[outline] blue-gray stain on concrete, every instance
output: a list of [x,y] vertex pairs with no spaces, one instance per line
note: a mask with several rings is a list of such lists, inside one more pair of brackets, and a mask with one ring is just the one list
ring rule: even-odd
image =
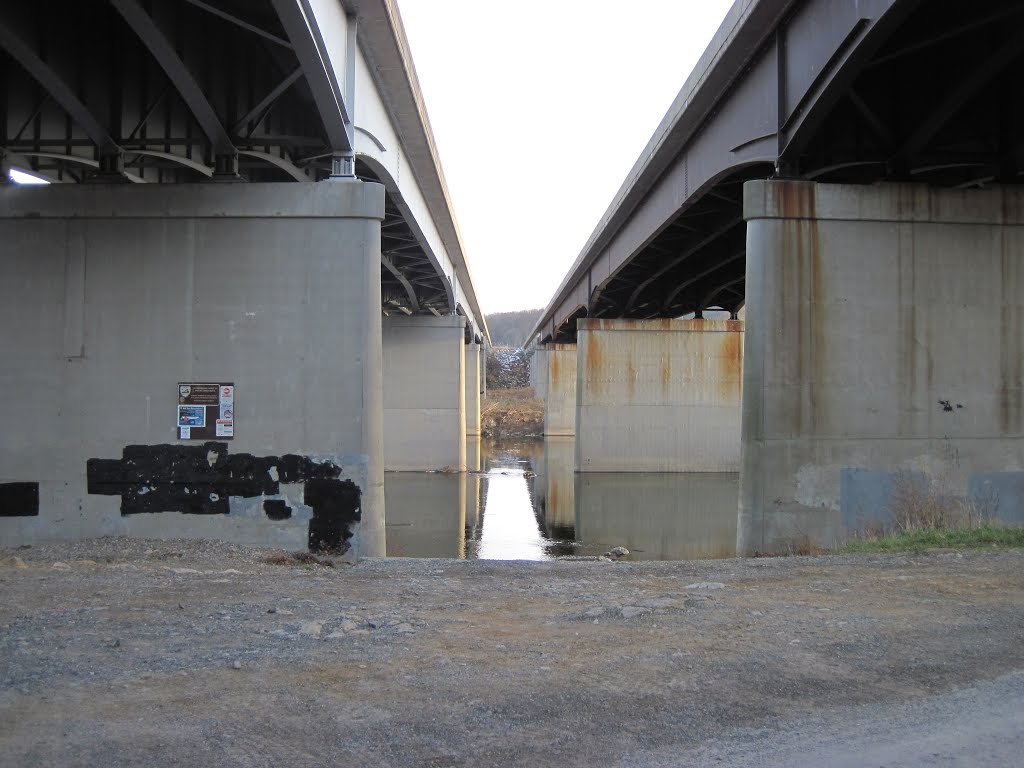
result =
[[857,468],[844,468],[841,473],[840,494],[840,512],[843,526],[849,530],[863,530],[871,526],[880,524],[888,528],[892,525],[892,515],[890,505],[895,484],[895,474],[890,472]]
[[924,491],[929,485],[929,478],[922,472],[896,472],[858,468],[844,468],[841,473],[840,496],[840,512],[843,525],[849,530],[861,531],[881,525],[887,530],[891,529],[893,524],[892,505],[898,482],[910,483]]
[[980,515],[997,518],[1010,523],[1024,523],[1024,472],[992,472],[988,473],[974,473],[968,479],[968,495],[972,502],[974,510]]

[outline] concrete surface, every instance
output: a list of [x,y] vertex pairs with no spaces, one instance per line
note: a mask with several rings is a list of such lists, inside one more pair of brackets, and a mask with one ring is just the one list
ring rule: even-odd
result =
[[546,382],[544,386],[545,417],[544,434],[552,436],[575,435],[577,368],[577,344],[547,344],[545,348],[546,356],[544,370],[546,374]]
[[738,546],[740,552],[781,550],[796,538],[809,537],[828,547],[849,528],[890,520],[893,488],[917,476],[936,503],[967,505],[975,512],[1017,517],[1024,460],[1024,191],[1014,188],[960,191],[906,185],[846,186],[776,181],[747,183],[744,196],[747,225],[747,303],[752,321],[747,325],[743,415],[743,459]]
[[362,524],[357,537],[363,554],[383,553],[379,228],[384,209],[384,188],[375,184],[341,181],[321,184],[246,184],[0,187],[0,321],[7,330],[0,342],[0,396],[7,412],[0,435],[0,483],[39,483],[39,515],[31,517],[0,517],[0,540],[9,544],[112,534],[222,537],[244,543],[295,546],[303,539],[309,510],[298,500],[292,520],[270,521],[261,513],[260,498],[238,499],[229,517],[168,514],[120,516],[119,497],[87,494],[86,462],[91,458],[119,459],[126,445],[182,444],[176,429],[177,382],[235,382],[235,433],[228,450],[262,456],[292,453],[335,461],[362,488]]
[[577,365],[576,467],[579,472],[735,472],[739,468],[741,373],[743,361],[743,322],[727,320],[620,320],[584,319],[579,321]]
[[438,317],[401,315],[383,318],[384,396],[384,463],[387,471],[418,471],[447,468],[462,472],[466,466],[466,434],[464,330],[465,318],[455,315]]
[[478,437],[481,433],[481,407],[482,391],[481,368],[481,345],[474,342],[465,345],[465,389],[466,435]]

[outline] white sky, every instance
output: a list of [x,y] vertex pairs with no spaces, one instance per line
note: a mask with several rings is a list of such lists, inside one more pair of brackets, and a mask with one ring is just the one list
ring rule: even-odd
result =
[[398,0],[480,304],[485,313],[543,307],[551,298],[724,17],[732,0],[517,0]]

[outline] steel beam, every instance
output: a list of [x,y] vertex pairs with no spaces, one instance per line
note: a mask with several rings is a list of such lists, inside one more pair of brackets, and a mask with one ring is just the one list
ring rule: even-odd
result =
[[333,74],[330,70],[330,62],[323,48],[319,33],[314,30],[315,25],[311,18],[313,14],[306,0],[270,0],[294,49],[312,94],[332,149],[338,152],[352,153],[353,149],[348,130],[350,119],[343,95]]
[[24,42],[4,19],[0,19],[0,44],[47,92],[52,99],[59,105],[96,145],[101,155],[106,154],[120,154],[120,148],[100,122],[76,95],[72,89],[58,73],[38,56],[31,46]]
[[240,135],[245,126],[252,120],[257,124],[264,118],[266,112],[295,81],[302,77],[303,73],[302,68],[300,67],[295,70],[276,86],[247,113],[238,121],[232,130],[233,134]]
[[232,24],[255,34],[267,40],[285,48],[292,49],[293,47],[289,42],[258,27],[201,0],[184,0],[188,3],[228,22]]
[[144,44],[174,85],[213,147],[214,154],[221,156],[236,156],[234,145],[212,106],[200,87],[170,42],[154,21],[135,0],[109,0]]
[[907,159],[920,152],[965,105],[978,91],[996,77],[1024,51],[1024,28],[1020,28],[989,57],[969,70],[969,75],[947,92],[947,96],[933,111],[918,122],[918,128],[900,149],[898,156]]
[[381,254],[381,264],[400,282],[408,297],[413,311],[420,312],[420,305],[415,290],[410,282],[402,272],[391,261],[386,254]]

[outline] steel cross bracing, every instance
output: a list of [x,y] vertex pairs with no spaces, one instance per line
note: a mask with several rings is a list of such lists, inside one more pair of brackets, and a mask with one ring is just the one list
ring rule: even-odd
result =
[[669,115],[637,166],[531,335],[533,342],[574,341],[578,317],[637,318],[677,317],[718,307],[734,315],[744,304],[745,228],[742,219],[742,184],[749,179],[779,177],[838,183],[913,182],[960,188],[1024,182],[1024,103],[1019,86],[1024,80],[1024,4],[1016,0],[868,0],[857,5],[840,0],[761,0],[747,4],[746,25],[740,23],[686,101],[690,114]]
[[[338,175],[377,179],[364,167],[355,169],[353,105],[355,67],[349,59],[341,77],[326,63],[325,44],[312,18],[310,0],[55,0],[46,3],[6,2],[0,8],[0,150],[4,172],[13,167],[56,182],[192,183],[199,181],[314,182]],[[382,238],[382,292],[386,310],[445,313],[457,310],[452,291],[426,253],[388,190]],[[348,55],[354,55],[357,24],[350,16]]]

